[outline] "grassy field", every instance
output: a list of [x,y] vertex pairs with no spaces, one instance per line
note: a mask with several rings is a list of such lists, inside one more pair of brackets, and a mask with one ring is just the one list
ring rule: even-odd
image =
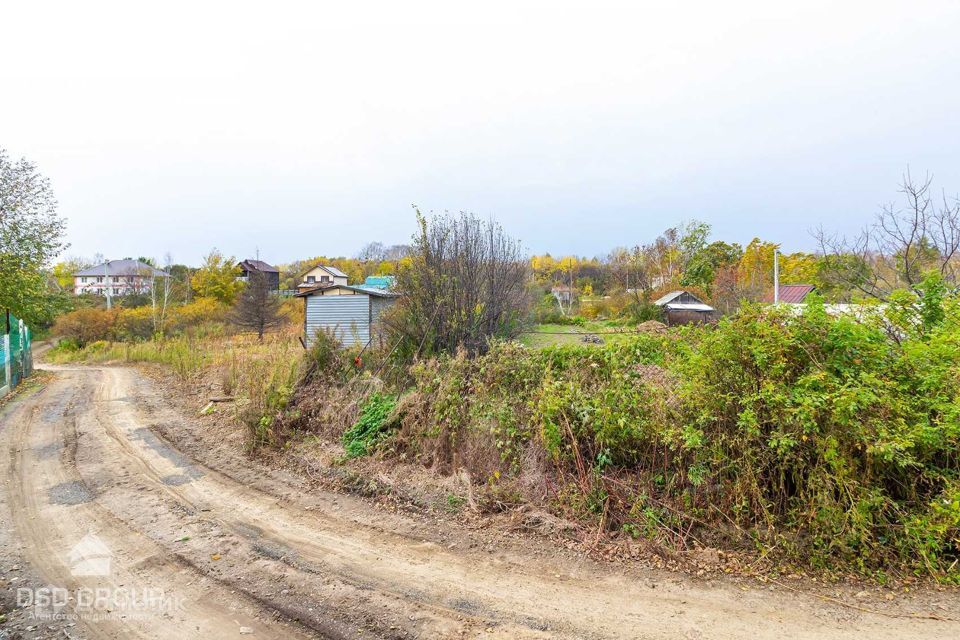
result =
[[520,335],[519,341],[526,346],[532,348],[543,348],[555,345],[567,345],[572,344],[589,345],[593,343],[584,341],[584,337],[596,335],[602,339],[604,344],[617,344],[627,339],[632,332],[632,327],[628,327],[615,321],[589,321],[582,325],[540,324],[534,325],[530,331]]

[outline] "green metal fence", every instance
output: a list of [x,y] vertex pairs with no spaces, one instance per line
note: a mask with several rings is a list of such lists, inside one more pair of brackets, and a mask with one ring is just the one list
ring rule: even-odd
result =
[[14,388],[26,377],[32,373],[33,368],[30,330],[24,323],[9,312],[3,312],[0,316],[0,331],[2,335],[0,342],[0,397],[4,396]]

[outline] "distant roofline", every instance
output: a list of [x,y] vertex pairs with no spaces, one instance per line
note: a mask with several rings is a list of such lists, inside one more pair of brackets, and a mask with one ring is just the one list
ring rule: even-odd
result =
[[[778,302],[783,303],[798,303],[803,301],[807,295],[816,291],[816,285],[812,284],[796,283],[798,284],[780,284],[777,292]],[[772,289],[764,293],[763,302],[770,303],[774,302],[774,297]]]
[[262,260],[252,259],[244,259],[238,263],[238,266],[248,265],[252,267],[256,270],[262,272],[279,273],[279,269]]
[[689,295],[699,301],[699,304],[707,304],[701,300],[700,297],[690,291],[681,289],[672,291],[664,295],[660,298],[653,302],[654,305],[659,306],[663,306],[671,303],[671,301],[684,294]]
[[375,297],[392,298],[400,297],[399,294],[376,289],[372,289],[355,286],[336,284],[331,284],[327,285],[320,285],[307,290],[296,293],[293,297],[308,297],[318,292],[333,289],[344,289],[356,292],[362,294],[371,295]]
[[338,277],[348,278],[349,276],[337,268],[330,265],[316,264],[301,275],[301,278],[311,271],[318,268],[323,270],[330,274],[331,276]]
[[[138,260],[124,260],[111,260],[89,268],[81,270],[72,274],[73,277],[125,276],[133,276],[170,277],[170,274],[158,269]],[[113,266],[117,263],[123,263],[118,266]],[[148,270],[151,272],[148,273],[141,273]],[[115,267],[116,271],[112,271]]]

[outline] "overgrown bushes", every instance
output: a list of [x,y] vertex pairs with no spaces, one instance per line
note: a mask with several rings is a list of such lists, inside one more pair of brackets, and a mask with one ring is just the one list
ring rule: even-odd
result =
[[227,308],[213,299],[201,298],[191,303],[170,308],[164,313],[149,306],[128,308],[116,307],[112,309],[92,308],[81,308],[58,316],[52,330],[53,335],[72,341],[81,347],[96,341],[117,341],[132,342],[146,340],[158,335],[169,334],[197,333],[201,335],[222,334]]
[[608,530],[650,537],[679,548],[702,544],[755,549],[767,554],[867,572],[907,566],[946,579],[957,579],[960,556],[960,313],[956,299],[936,301],[942,312],[931,325],[929,312],[915,298],[859,318],[828,316],[822,305],[810,304],[804,314],[752,306],[712,327],[688,328],[666,336],[641,335],[624,342],[601,346],[565,346],[536,351],[511,343],[496,343],[487,355],[471,358],[464,353],[422,361],[411,369],[414,383],[396,410],[401,427],[389,438],[390,448],[448,472],[462,467],[496,494],[497,504],[536,499],[571,517],[590,520]]
[[82,347],[99,340],[107,340],[113,335],[117,321],[117,312],[91,308],[81,308],[62,315],[57,318],[52,330],[53,335],[63,338],[71,342],[76,346]]

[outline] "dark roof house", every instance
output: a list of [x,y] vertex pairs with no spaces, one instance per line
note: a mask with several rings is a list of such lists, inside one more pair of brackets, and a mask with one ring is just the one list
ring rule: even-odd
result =
[[279,271],[276,267],[272,266],[265,262],[257,260],[246,259],[239,263],[239,267],[243,270],[250,271],[259,271],[265,273],[279,273]]
[[242,261],[237,265],[240,271],[239,279],[247,282],[251,273],[262,273],[266,278],[268,285],[271,290],[279,290],[279,269],[261,260],[247,259]]

